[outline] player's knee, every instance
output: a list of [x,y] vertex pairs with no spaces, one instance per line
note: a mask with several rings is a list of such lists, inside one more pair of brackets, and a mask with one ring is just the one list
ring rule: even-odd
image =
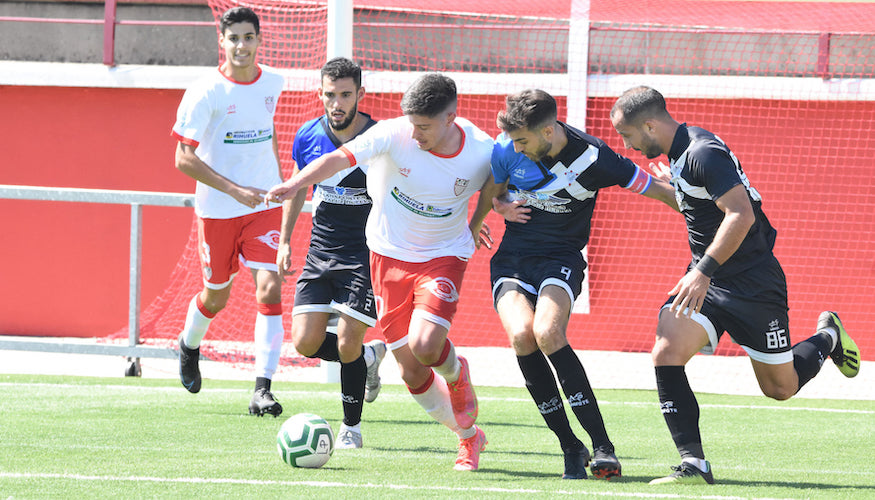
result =
[[362,346],[361,342],[356,343],[354,342],[345,342],[339,338],[338,343],[339,358],[342,363],[350,363],[358,359],[358,357],[362,355]]
[[778,383],[760,383],[761,389],[764,395],[775,400],[782,401],[789,399],[796,394],[798,388],[794,384]]
[[321,346],[324,340],[324,335],[315,335],[310,332],[292,329],[292,340],[296,351],[300,354],[306,357],[310,357],[314,356]]
[[211,312],[214,315],[219,313],[227,305],[229,294],[218,292],[202,294],[201,299],[204,308]]
[[272,280],[266,280],[263,282],[258,284],[256,291],[256,302],[272,304],[281,302],[281,284],[277,283]]
[[538,349],[538,345],[533,334],[530,330],[518,330],[509,334],[510,342],[516,354],[527,354],[533,352]]

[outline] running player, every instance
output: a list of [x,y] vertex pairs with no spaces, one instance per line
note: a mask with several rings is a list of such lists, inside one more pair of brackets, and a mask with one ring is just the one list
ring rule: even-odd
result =
[[[399,365],[401,376],[414,398],[430,416],[456,433],[460,440],[455,470],[476,470],[487,439],[483,431],[475,425],[478,407],[466,359],[457,355],[448,334],[456,309],[467,260],[482,243],[491,248],[491,239],[483,222],[492,205],[491,200],[497,192],[489,170],[493,139],[467,121],[456,116],[457,99],[455,82],[443,74],[431,73],[419,77],[401,98],[402,117],[382,121],[352,141],[310,163],[292,179],[271,189],[266,198],[276,202],[354,165],[368,163],[367,187],[374,204],[366,224],[367,244],[371,252],[371,270],[381,329]],[[481,191],[478,206],[468,222],[468,201],[477,191]]]
[[667,111],[663,95],[651,88],[643,86],[627,90],[614,104],[610,113],[612,123],[626,145],[651,159],[666,153],[671,165],[652,165],[659,177],[671,181],[688,228],[692,261],[660,311],[652,355],[663,416],[683,461],[670,475],[652,480],[651,484],[676,483],[714,483],[711,467],[704,454],[699,429],[699,407],[685,374],[685,365],[696,352],[713,353],[724,330],[747,352],[761,389],[765,396],[781,401],[791,397],[819,372],[827,354],[847,378],[858,374],[860,357],[856,344],[846,332],[836,313],[825,310],[820,316],[813,336],[793,346],[790,341],[786,279],[773,251],[776,232],[762,210],[761,196],[751,185],[736,157],[721,139],[707,130],[676,122]]
[[[309,251],[302,272],[297,281],[291,333],[296,349],[300,354],[329,361],[340,361],[341,397],[345,417],[337,435],[336,448],[361,448],[363,443],[360,425],[364,401],[373,402],[380,390],[379,366],[387,350],[384,342],[378,340],[362,345],[367,329],[376,325],[376,308],[374,304],[364,227],[372,202],[366,191],[366,165],[358,165],[337,173],[314,187],[312,226]],[[377,123],[370,116],[358,110],[358,104],[365,95],[360,67],[349,59],[338,57],[329,61],[322,67],[318,94],[326,114],[303,124],[295,136],[292,154],[298,171],[323,154],[334,150]],[[283,218],[277,262],[281,276],[292,275],[290,239],[307,194],[305,187],[283,204]],[[332,315],[338,316],[336,333],[326,331]]]
[[[668,183],[654,179],[629,160],[616,154],[602,141],[557,120],[557,106],[554,98],[544,91],[529,89],[506,97],[506,110],[499,112],[497,122],[503,134],[496,143],[492,159],[494,179],[505,186],[504,192],[493,204],[506,220],[506,230],[500,246],[490,261],[494,304],[514,350],[528,390],[547,425],[556,434],[564,456],[564,479],[585,479],[588,463],[594,476],[608,479],[621,475],[621,466],[608,435],[594,394],[582,364],[567,340],[566,331],[575,298],[580,294],[586,263],[581,252],[589,240],[591,220],[599,189],[616,185],[676,207],[673,190]],[[575,416],[592,440],[593,456],[571,429],[550,364],[555,371],[562,389]]]
[[255,323],[255,390],[249,406],[250,415],[281,414],[282,408],[271,393],[271,379],[278,365],[283,336],[280,276],[277,271],[276,254],[282,211],[278,208],[270,208],[262,201],[267,188],[282,180],[274,121],[275,110],[285,81],[281,75],[257,63],[258,50],[262,40],[258,16],[248,7],[234,7],[225,12],[220,19],[219,42],[225,53],[225,60],[218,69],[195,83],[184,93],[171,134],[178,140],[175,157],[176,168],[197,181],[195,211],[198,217],[199,255],[202,267],[204,287],[190,302],[184,327],[179,337],[180,381],[190,393],[200,391],[199,346],[213,318],[227,303],[241,261],[250,269],[256,284],[257,317]]

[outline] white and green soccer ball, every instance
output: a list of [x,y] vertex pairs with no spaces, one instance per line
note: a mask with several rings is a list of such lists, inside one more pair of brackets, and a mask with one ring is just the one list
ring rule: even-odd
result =
[[277,435],[277,449],[284,462],[293,467],[314,468],[322,467],[330,458],[334,450],[334,444],[335,438],[330,425],[320,416],[309,413],[300,413],[291,417],[284,422]]

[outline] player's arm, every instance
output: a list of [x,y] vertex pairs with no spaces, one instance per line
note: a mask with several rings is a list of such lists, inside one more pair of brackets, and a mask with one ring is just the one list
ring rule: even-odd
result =
[[276,124],[274,122],[274,129],[272,142],[273,146],[273,150],[276,160],[278,171],[278,175],[280,179],[283,179],[282,164],[280,159],[278,139]]
[[645,192],[641,193],[643,196],[663,202],[675,211],[680,212],[675,195],[675,189],[667,182],[654,178],[652,181],[650,186]]
[[[290,239],[293,233],[296,222],[301,212],[306,199],[307,188],[302,188],[293,196],[283,202],[282,217],[279,245],[277,251],[277,260],[278,270],[281,278],[285,281],[285,276],[290,276],[294,274],[296,270],[291,268],[291,248]],[[292,177],[297,176],[298,168],[293,169]]]
[[717,206],[725,215],[711,243],[707,248],[704,256],[697,265],[686,274],[668,294],[676,296],[670,309],[679,317],[689,306],[689,315],[700,310],[707,292],[713,272],[736,252],[749,232],[755,221],[755,217],[746,188],[741,184],[737,184],[715,201]]
[[490,173],[480,190],[478,201],[475,209],[469,224],[470,229],[477,249],[484,245],[491,250],[493,241],[490,232],[490,228],[485,223],[485,219],[493,207],[493,200],[505,188],[506,183],[497,184],[494,179],[493,175]]
[[676,200],[674,188],[666,178],[661,173],[657,171],[655,165],[651,163],[651,168],[657,175],[653,176],[642,168],[635,164],[635,172],[628,184],[623,187],[626,189],[649,198],[661,201],[676,211],[680,211]]
[[493,198],[493,209],[504,218],[507,222],[514,222],[524,224],[531,218],[529,214],[532,209],[523,205],[527,202],[524,200],[510,200],[507,188],[508,182],[502,184],[502,189],[497,196]]
[[343,147],[323,155],[309,164],[285,182],[271,188],[264,197],[265,202],[280,202],[293,197],[302,189],[306,188],[330,177],[338,172],[355,165],[354,157]]
[[182,142],[178,142],[175,154],[175,165],[178,170],[204,184],[227,194],[240,203],[253,208],[262,203],[265,192],[263,189],[241,186],[220,174],[200,159],[195,153],[196,147]]

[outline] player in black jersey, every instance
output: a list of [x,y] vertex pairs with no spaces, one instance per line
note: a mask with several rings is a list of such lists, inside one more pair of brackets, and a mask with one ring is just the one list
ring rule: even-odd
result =
[[[341,363],[340,373],[344,418],[337,435],[337,448],[362,448],[360,424],[364,401],[373,402],[380,389],[379,366],[387,350],[384,341],[374,340],[363,346],[362,342],[368,328],[376,325],[376,310],[371,286],[368,249],[365,242],[364,228],[372,203],[366,192],[366,164],[343,170],[313,187],[313,224],[309,249],[303,269],[297,281],[291,333],[296,350],[303,355]],[[339,57],[328,61],[322,68],[319,96],[324,106],[325,114],[304,124],[295,135],[292,154],[296,164],[295,173],[317,158],[349,141],[376,123],[370,116],[358,110],[358,104],[366,92],[361,85],[361,68],[351,60]],[[302,188],[295,197],[283,203],[283,220],[277,262],[281,276],[292,275],[290,238],[304,203],[307,190]],[[337,320],[337,334],[326,331],[333,315]]]
[[[616,185],[676,207],[673,190],[668,183],[654,179],[629,160],[616,154],[602,141],[557,120],[557,106],[552,96],[542,90],[527,90],[506,97],[506,109],[498,114],[498,125],[507,137],[500,138],[493,149],[492,168],[496,183],[503,183],[503,192],[493,203],[495,210],[506,218],[506,230],[499,248],[491,260],[491,277],[495,307],[512,345],[528,389],[547,425],[557,435],[565,460],[564,479],[587,478],[586,467],[588,463],[594,476],[607,479],[621,475],[621,468],[582,364],[568,342],[566,332],[574,300],[580,294],[586,263],[581,252],[589,240],[591,219],[599,189]],[[592,440],[592,456],[570,427],[550,364],[555,370],[572,411]]]
[[651,484],[674,483],[714,483],[713,474],[703,451],[699,428],[699,407],[685,374],[684,366],[696,352],[712,353],[724,331],[747,352],[763,394],[777,400],[787,400],[818,373],[828,354],[844,376],[853,377],[858,373],[860,356],[856,344],[846,332],[836,313],[825,310],[819,317],[815,335],[793,346],[790,341],[786,279],[773,253],[776,232],[762,210],[760,194],[752,187],[735,156],[721,139],[709,131],[676,122],[667,111],[663,95],[651,88],[643,86],[628,90],[615,102],[610,113],[612,123],[627,147],[639,151],[650,160],[666,153],[671,165],[651,165],[658,176],[675,186],[678,205],[686,220],[693,260],[661,309],[652,353],[662,413],[683,461],[670,476],[651,480]]

